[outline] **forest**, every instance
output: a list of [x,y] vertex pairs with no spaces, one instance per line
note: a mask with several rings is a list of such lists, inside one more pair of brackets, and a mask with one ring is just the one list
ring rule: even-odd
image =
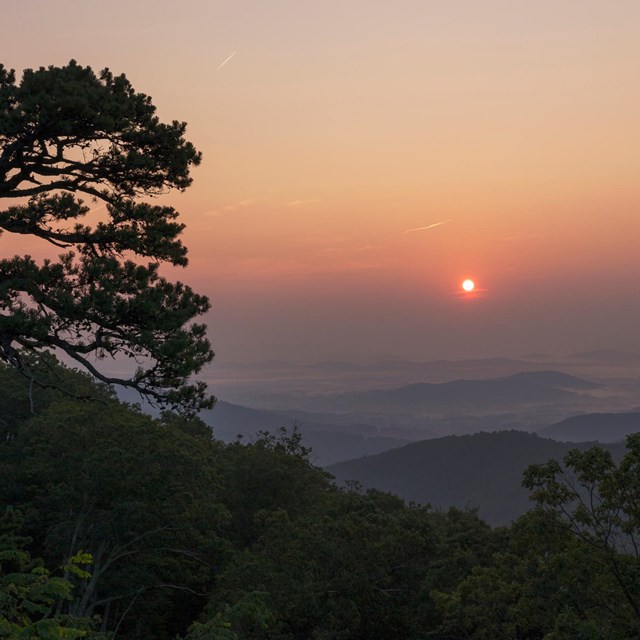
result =
[[295,429],[265,433],[251,442],[221,443],[198,418],[186,418],[167,412],[158,420],[117,399],[109,388],[86,375],[49,361],[50,376],[75,392],[95,399],[82,402],[49,388],[30,390],[28,382],[10,367],[2,367],[0,469],[0,501],[4,504],[0,540],[0,638],[39,638],[264,640],[400,638],[404,639],[511,638],[527,639],[632,638],[639,634],[640,568],[636,545],[640,520],[640,439],[630,436],[626,455],[617,466],[606,451],[595,448],[567,455],[564,467],[554,462],[529,468],[524,478],[536,502],[530,511],[507,527],[491,528],[472,511],[408,505],[393,495],[357,487],[338,488],[327,473],[313,465]]

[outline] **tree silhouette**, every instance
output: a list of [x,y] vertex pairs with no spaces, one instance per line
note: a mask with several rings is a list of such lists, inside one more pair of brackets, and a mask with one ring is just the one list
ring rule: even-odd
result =
[[[199,164],[202,156],[184,137],[185,122],[160,123],[150,97],[136,92],[124,75],[114,76],[107,68],[99,74],[72,61],[66,66],[26,70],[19,84],[13,72],[0,65],[0,198],[12,199],[13,204],[0,212],[0,231],[33,236],[63,250],[57,260],[36,261],[29,255],[0,259],[0,359],[18,368],[35,384],[44,384],[41,369],[48,360],[37,356],[44,351],[60,351],[104,382],[134,388],[153,403],[189,414],[213,404],[204,383],[189,381],[213,357],[205,326],[192,320],[209,309],[209,300],[180,282],[170,282],[158,272],[161,265],[187,266],[187,251],[179,238],[183,228],[174,209],[139,200],[174,189],[183,190],[191,184],[190,168]],[[138,368],[130,378],[107,376],[99,361],[120,355],[135,359]]]

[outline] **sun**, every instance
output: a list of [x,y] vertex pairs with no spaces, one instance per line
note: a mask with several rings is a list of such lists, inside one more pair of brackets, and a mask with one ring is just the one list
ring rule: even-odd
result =
[[462,282],[462,288],[465,292],[469,293],[473,291],[475,289],[475,285],[474,281],[470,279],[467,279]]

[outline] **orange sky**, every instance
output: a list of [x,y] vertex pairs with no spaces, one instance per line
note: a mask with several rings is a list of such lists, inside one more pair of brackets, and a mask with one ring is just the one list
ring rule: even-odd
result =
[[[4,6],[3,63],[17,69],[69,61],[125,72],[137,89],[152,96],[162,118],[187,120],[189,137],[205,156],[190,191],[167,198],[183,212],[192,266],[178,276],[212,297],[211,336],[222,361],[278,358],[300,360],[394,356],[418,358],[516,354],[531,351],[565,352],[600,347],[639,349],[638,329],[640,317],[640,117],[640,3],[634,1],[514,0],[285,1],[139,0],[98,2],[24,0]],[[472,276],[483,291],[471,301],[457,294],[463,278]],[[4,253],[19,245],[5,235],[0,242]]]

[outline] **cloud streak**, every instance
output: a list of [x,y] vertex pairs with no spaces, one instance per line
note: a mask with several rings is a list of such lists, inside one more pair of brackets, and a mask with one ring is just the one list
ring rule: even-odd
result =
[[210,209],[204,212],[204,215],[213,216],[218,216],[226,212],[230,212],[247,207],[253,205],[257,200],[252,198],[251,199],[247,199],[236,202],[237,203],[230,204],[221,208],[214,209]]
[[293,200],[286,203],[288,207],[296,207],[307,204],[313,204],[321,202],[317,199],[299,199],[297,200]]
[[429,225],[416,228],[409,229],[403,232],[403,234],[419,231],[427,230],[438,227],[453,221],[453,219],[449,219],[441,221]]
[[236,54],[238,52],[234,51],[217,67],[216,71],[218,71],[224,67]]

